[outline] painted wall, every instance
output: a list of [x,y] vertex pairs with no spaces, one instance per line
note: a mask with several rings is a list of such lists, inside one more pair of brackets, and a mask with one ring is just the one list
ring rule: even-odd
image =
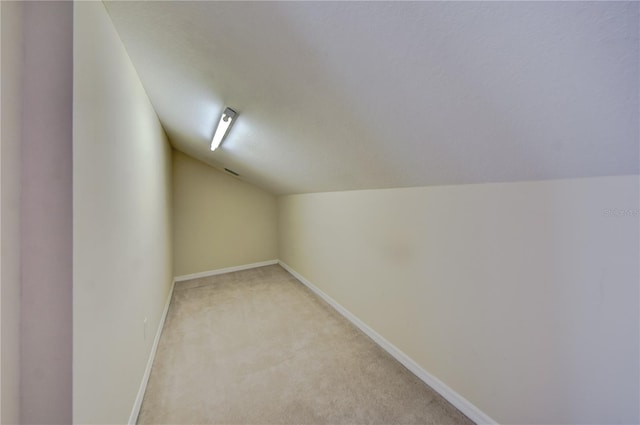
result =
[[101,2],[74,2],[74,54],[73,227],[74,259],[73,276],[74,288],[73,327],[73,423],[126,423],[132,410],[172,280],[171,231],[171,151],[167,139],[134,68]]
[[1,1],[0,6],[1,31],[0,60],[1,68],[0,143],[0,345],[0,424],[18,424],[20,411],[19,398],[20,342],[20,198],[21,162],[20,148],[22,120],[22,78],[24,45],[23,34],[24,4],[17,2]]
[[176,276],[277,259],[277,204],[275,196],[174,150],[173,169],[174,247],[173,251],[175,272]]
[[500,423],[561,423],[586,424],[639,423],[639,398],[639,269],[639,176],[626,176],[583,179],[324,193],[279,197],[279,258],[391,342],[428,371]]
[[24,44],[21,158],[21,283],[20,364],[21,422],[32,424],[67,424],[71,421],[72,385],[71,374],[72,332],[72,108],[73,86],[73,4],[69,2],[44,2],[27,2],[24,6]]

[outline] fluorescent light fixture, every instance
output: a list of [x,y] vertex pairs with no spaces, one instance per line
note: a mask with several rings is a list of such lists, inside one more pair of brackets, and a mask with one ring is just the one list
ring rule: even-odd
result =
[[228,132],[236,116],[237,115],[235,111],[227,107],[224,111],[220,119],[214,134],[211,144],[211,152],[218,148],[224,139]]

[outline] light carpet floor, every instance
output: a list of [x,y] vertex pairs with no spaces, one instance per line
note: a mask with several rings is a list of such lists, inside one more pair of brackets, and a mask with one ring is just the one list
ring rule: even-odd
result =
[[275,265],[183,282],[176,285],[138,420],[139,424],[471,424],[470,420],[421,381],[370,339],[278,265]]

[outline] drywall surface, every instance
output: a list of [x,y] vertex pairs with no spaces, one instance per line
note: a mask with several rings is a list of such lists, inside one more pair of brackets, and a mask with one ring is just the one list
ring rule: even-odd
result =
[[[639,173],[640,3],[631,1],[289,1],[225,2],[203,1],[104,1],[175,147],[205,162],[226,166],[242,174],[246,180],[279,194],[493,182],[508,182],[631,174]],[[214,127],[225,105],[238,109],[239,115],[223,146],[212,155],[208,148]]]
[[24,44],[23,37],[23,23],[24,15],[22,3],[4,1],[0,3],[1,25],[1,62],[0,151],[0,191],[1,195],[0,224],[0,374],[0,424],[14,424],[19,422],[20,316],[20,198],[21,163],[20,147],[22,118],[22,79]]
[[277,255],[277,204],[275,196],[191,158],[180,152],[174,151],[173,169],[174,249],[174,271],[177,276],[276,259]]
[[73,423],[126,423],[132,410],[172,280],[171,237],[171,152],[167,139],[123,46],[101,2],[74,2],[74,127],[73,154],[74,280]]
[[633,423],[639,422],[639,328],[639,204],[639,176],[616,177],[326,193],[279,197],[279,258],[336,300],[432,374],[500,423],[578,424]]
[[20,422],[30,424],[69,424],[72,416],[72,141],[73,61],[73,4],[69,2],[44,2],[26,2],[24,6],[24,44],[21,158],[21,266],[20,381],[21,405]]

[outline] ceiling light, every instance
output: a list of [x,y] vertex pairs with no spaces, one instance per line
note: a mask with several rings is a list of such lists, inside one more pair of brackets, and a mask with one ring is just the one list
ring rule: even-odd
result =
[[237,115],[235,111],[227,107],[224,111],[220,119],[214,134],[211,144],[211,152],[218,148],[224,139],[228,132],[236,116]]

